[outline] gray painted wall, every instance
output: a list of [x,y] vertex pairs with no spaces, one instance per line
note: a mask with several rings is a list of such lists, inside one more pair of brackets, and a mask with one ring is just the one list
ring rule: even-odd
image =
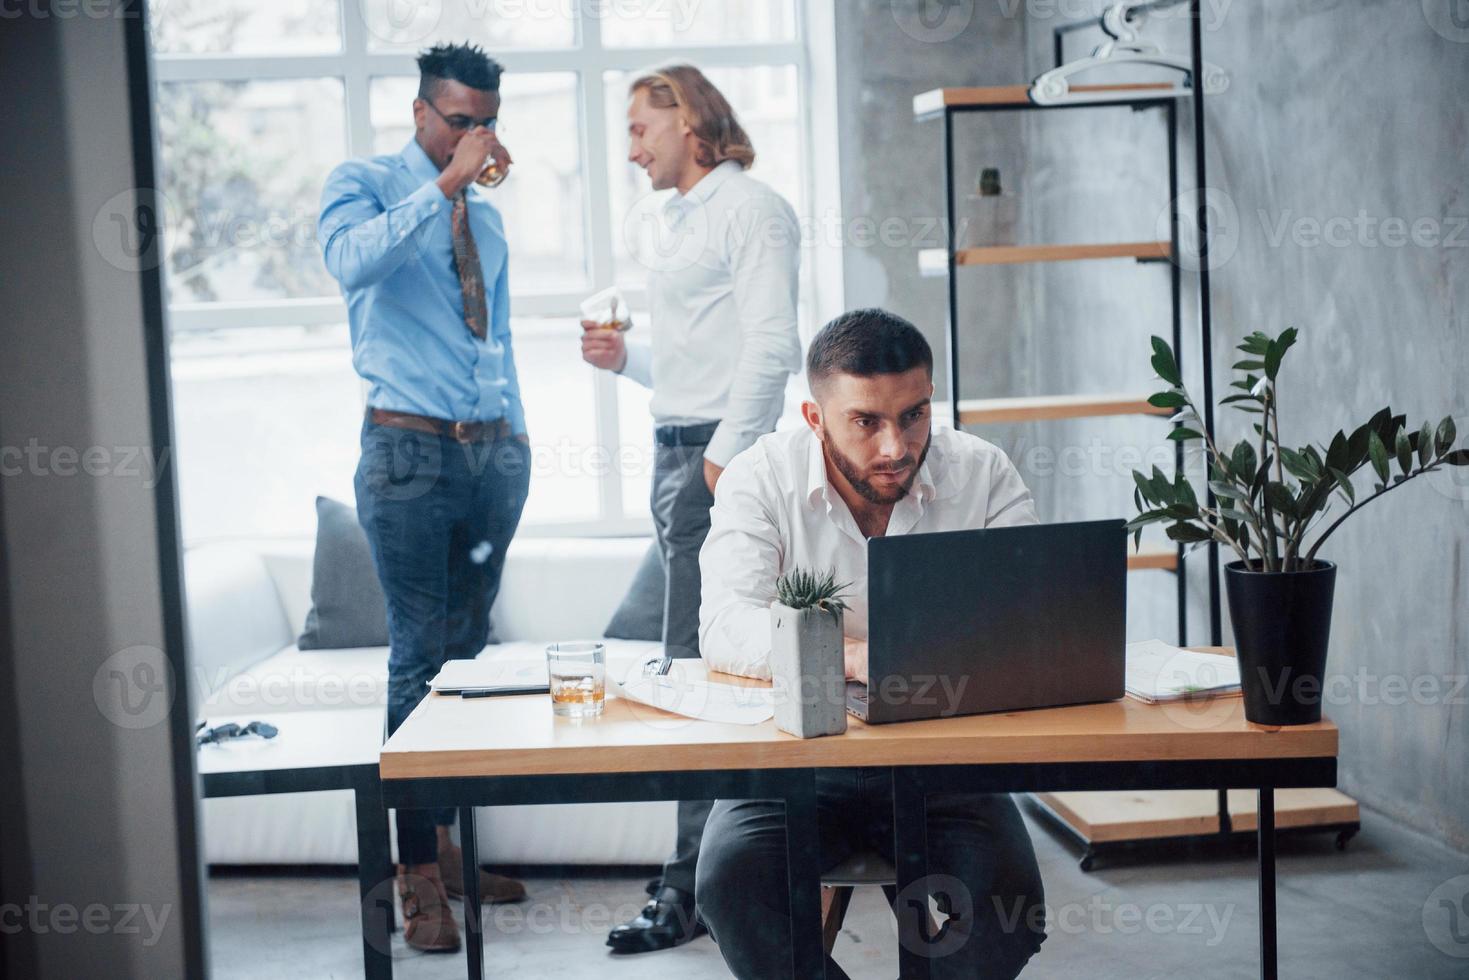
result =
[[[1469,424],[1469,98],[1469,29],[1457,29],[1449,5],[1403,0],[1287,0],[1265,3],[1205,2],[1205,56],[1230,72],[1231,88],[1208,103],[1208,176],[1223,211],[1212,241],[1215,386],[1226,387],[1237,341],[1252,330],[1302,329],[1282,379],[1282,436],[1287,443],[1324,440],[1389,402],[1414,421],[1454,414],[1463,433]],[[1469,850],[1469,691],[1456,689],[1469,670],[1469,478],[1458,474],[1406,487],[1352,517],[1322,552],[1340,564],[1326,713],[1342,727],[1341,787],[1359,801]],[[838,9],[838,59],[845,217],[942,214],[941,127],[911,122],[910,96],[937,86],[1025,82],[1050,65],[1053,11],[1080,5],[981,0],[948,8],[969,21],[954,38],[917,41],[912,28],[921,0],[863,0]],[[963,395],[1152,389],[1146,337],[1168,331],[1168,281],[1165,267],[1099,262],[962,273]],[[1162,115],[1113,110],[962,118],[958,145],[966,166],[999,165],[1019,201],[1021,242],[1083,242],[1154,238],[1168,199]],[[980,433],[1009,449],[1035,491],[1045,520],[1065,520],[1130,513],[1130,469],[1144,460],[1169,464],[1156,421],[1123,419],[1002,427]],[[913,244],[848,245],[848,304],[881,303],[919,322],[942,350],[945,301],[944,281],[918,279]],[[1163,572],[1130,575],[1129,634],[1174,638],[1172,580]],[[1185,354],[1190,384],[1200,396],[1194,279],[1185,277]],[[1156,17],[1146,31],[1169,51],[1187,54],[1187,21],[1176,15]],[[1200,560],[1189,575],[1192,643],[1208,641]],[[1247,430],[1245,416],[1225,410],[1219,427],[1228,440]],[[1067,58],[1085,55],[1101,36],[1090,32],[1069,40]],[[1184,145],[1181,188],[1192,188],[1192,159]],[[1185,136],[1192,121],[1186,104],[1179,109]]]

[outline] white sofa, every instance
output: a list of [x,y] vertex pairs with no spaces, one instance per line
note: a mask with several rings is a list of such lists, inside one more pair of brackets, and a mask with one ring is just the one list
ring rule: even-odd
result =
[[[301,651],[295,645],[310,604],[312,541],[212,544],[189,549],[184,560],[192,657],[190,683],[196,715],[215,723],[283,712],[386,710],[387,647]],[[538,539],[521,537],[508,550],[502,588],[492,615],[501,644],[488,647],[481,657],[536,656],[548,641],[600,637],[649,544],[646,538],[596,539]],[[659,864],[668,855],[674,840],[675,804],[668,802],[484,808],[477,820],[482,861],[503,864]],[[353,864],[356,859],[353,803],[350,791],[213,799],[202,802],[205,860],[218,864]],[[647,642],[607,640],[609,662],[626,663],[658,646]]]

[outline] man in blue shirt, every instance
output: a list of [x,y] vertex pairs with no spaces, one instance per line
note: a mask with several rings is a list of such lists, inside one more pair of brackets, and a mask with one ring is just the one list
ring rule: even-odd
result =
[[[327,268],[340,283],[348,306],[354,365],[369,387],[355,487],[359,519],[367,535],[387,602],[389,641],[389,731],[395,730],[425,695],[428,683],[447,659],[474,658],[488,641],[489,611],[498,588],[505,553],[520,519],[528,488],[530,455],[510,333],[506,242],[500,214],[477,182],[492,163],[502,176],[512,160],[495,136],[501,67],[475,45],[436,45],[417,58],[422,80],[413,107],[416,133],[400,153],[344,163],[325,182],[318,230]],[[459,853],[448,837],[453,811],[399,810],[395,814],[406,941],[414,948],[438,951],[459,948],[459,932],[447,905],[448,894],[464,894]],[[521,883],[481,872],[480,894],[493,902],[524,898]]]

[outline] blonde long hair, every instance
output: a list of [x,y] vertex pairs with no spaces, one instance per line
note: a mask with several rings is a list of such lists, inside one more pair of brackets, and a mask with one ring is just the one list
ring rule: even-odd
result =
[[673,64],[649,71],[636,78],[629,87],[629,97],[642,89],[648,92],[649,104],[658,108],[678,108],[699,143],[695,162],[702,167],[713,167],[726,160],[736,160],[743,169],[750,169],[755,159],[755,151],[728,101],[698,68],[688,64]]

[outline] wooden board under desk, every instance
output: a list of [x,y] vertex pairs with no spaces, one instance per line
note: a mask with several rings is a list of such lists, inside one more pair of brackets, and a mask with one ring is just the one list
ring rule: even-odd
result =
[[[773,721],[751,726],[699,722],[636,703],[609,698],[602,717],[578,722],[553,716],[547,695],[470,699],[430,694],[382,748],[382,779],[701,770],[866,766],[1335,757],[1339,732],[1330,721],[1281,729],[1246,723],[1241,698],[1218,704],[1202,727],[1198,716],[1126,698],[1108,703],[869,726],[851,717],[845,735],[802,740],[777,731]],[[690,678],[705,676],[700,660],[680,662]],[[759,683],[718,673],[706,675],[717,682],[744,685]]]

